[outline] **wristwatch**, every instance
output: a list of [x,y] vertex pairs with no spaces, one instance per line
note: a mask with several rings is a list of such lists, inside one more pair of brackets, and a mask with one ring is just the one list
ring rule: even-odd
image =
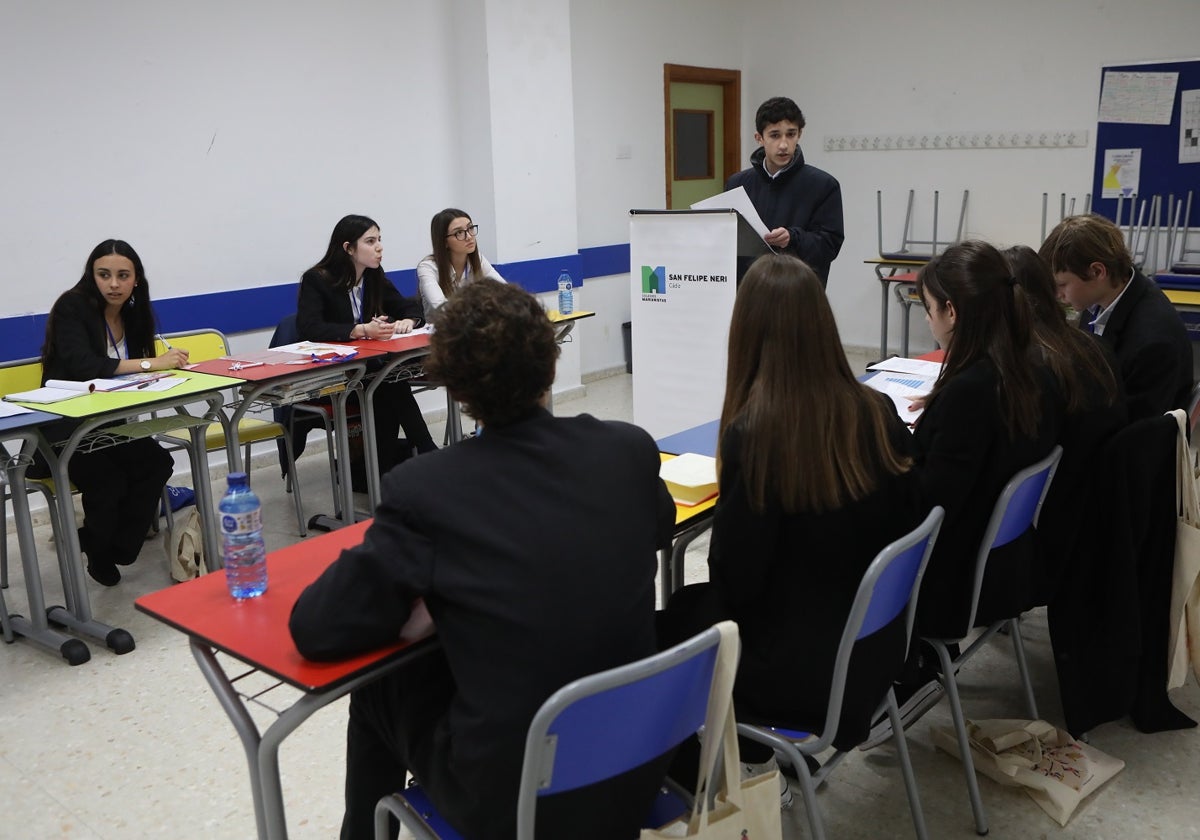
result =
[[142,371],[151,371],[151,361],[148,359],[143,359],[140,363],[140,367]]

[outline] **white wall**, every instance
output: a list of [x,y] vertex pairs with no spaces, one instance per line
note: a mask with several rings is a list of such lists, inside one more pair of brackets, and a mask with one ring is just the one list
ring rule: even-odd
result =
[[[834,174],[842,182],[847,239],[831,273],[829,292],[846,343],[878,345],[878,286],[863,259],[876,255],[876,189],[886,195],[884,247],[899,245],[905,195],[911,187],[929,203],[934,189],[942,191],[943,231],[950,232],[962,189],[970,189],[967,234],[1002,244],[1039,244],[1042,192],[1081,196],[1090,192],[1101,65],[1197,57],[1200,5],[1193,0],[1150,0],[1138,3],[1113,3],[1102,0],[927,0],[917,5],[880,0],[845,0],[839,3],[752,0],[746,14],[758,23],[746,35],[743,112],[749,137],[756,104],[775,94],[796,99],[809,122],[801,145],[809,162]],[[1037,129],[1082,128],[1089,131],[1089,149],[823,152],[822,139],[826,134]],[[929,348],[928,332],[914,313],[914,336]],[[927,210],[922,221],[927,231],[931,224]]]
[[78,278],[89,250],[105,237],[126,238],[140,251],[156,298],[298,280],[299,274],[321,257],[335,220],[350,212],[366,213],[380,221],[386,244],[385,269],[411,267],[428,249],[428,218],[459,190],[455,149],[426,126],[451,126],[454,82],[450,8],[441,2],[244,2],[228,0],[183,4],[141,0],[6,0],[0,35],[0,176],[5,198],[2,240],[5,286],[0,315],[47,310],[56,296]]
[[[832,4],[789,0],[618,0],[570,3],[568,19],[547,0],[349,1],[342,3],[219,0],[188,6],[144,0],[7,0],[0,37],[0,177],[5,199],[0,239],[6,258],[0,316],[45,310],[77,277],[89,248],[108,235],[128,238],[143,255],[157,298],[294,280],[321,255],[333,222],[346,212],[366,212],[382,222],[387,269],[410,267],[428,251],[428,219],[441,206],[464,205],[485,224],[480,247],[498,259],[547,255],[573,239],[558,202],[575,192],[574,236],[580,248],[628,242],[628,208],[663,206],[663,62],[743,70],[743,160],[753,148],[751,121],[756,104],[770,95],[791,94],[809,117],[803,149],[809,160],[842,180],[848,239],[831,275],[830,295],[847,343],[877,342],[878,288],[861,260],[875,253],[875,189],[889,199],[887,241],[899,240],[901,200],[909,188],[946,197],[971,189],[970,233],[1006,243],[1037,239],[1042,191],[1081,195],[1089,189],[1094,149],[1051,150],[824,153],[825,134],[1075,127],[1094,133],[1101,63],[1195,57],[1200,5],[1193,0],[1113,4],[1104,0],[928,1],[915,6],[868,0]],[[585,373],[622,363],[620,323],[628,319],[627,278],[621,275],[586,282],[578,303],[601,313],[579,327],[580,366]],[[530,67],[549,67],[545,85],[519,67],[529,52]],[[560,165],[574,151],[573,185]],[[555,244],[537,241],[549,226]]]

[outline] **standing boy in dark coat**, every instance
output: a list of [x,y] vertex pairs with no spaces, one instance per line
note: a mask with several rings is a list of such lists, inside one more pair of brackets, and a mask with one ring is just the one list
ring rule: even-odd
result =
[[755,139],[760,146],[751,154],[751,166],[733,175],[724,186],[726,190],[744,187],[761,218],[770,230],[764,241],[778,251],[791,254],[801,259],[813,269],[823,286],[827,285],[830,265],[839,253],[844,237],[841,190],[838,181],[827,173],[806,163],[798,144],[806,123],[802,113],[794,101],[784,97],[774,97],[764,102],[757,110]]

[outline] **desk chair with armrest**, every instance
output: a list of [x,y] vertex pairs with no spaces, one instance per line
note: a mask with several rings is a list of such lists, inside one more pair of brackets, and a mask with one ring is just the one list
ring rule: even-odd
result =
[[989,556],[992,550],[1008,544],[1036,525],[1041,508],[1062,455],[1062,446],[1056,446],[1047,457],[1015,474],[1002,490],[983,536],[976,559],[970,610],[963,631],[955,638],[923,638],[938,654],[940,672],[939,676],[948,696],[977,831],[980,836],[987,834],[988,827],[970,751],[966,725],[956,680],[957,670],[968,660],[996,633],[1004,630],[1010,635],[1026,699],[1030,719],[1038,719],[1038,713],[1020,632],[1020,614],[993,622],[963,651],[951,660],[949,646],[963,641],[974,627]]
[[[942,507],[935,507],[916,529],[882,549],[865,572],[846,620],[837,651],[823,730],[819,733],[791,730],[780,726],[768,727],[739,724],[738,729],[740,735],[773,748],[782,760],[793,767],[800,782],[809,820],[811,836],[816,840],[824,838],[824,827],[815,799],[816,790],[847,754],[840,750],[813,775],[804,758],[814,756],[829,747],[838,732],[852,654],[857,643],[886,627],[903,612],[905,617],[905,645],[898,650],[898,661],[880,665],[900,670],[911,639],[921,582],[944,515]],[[889,686],[878,711],[886,712],[892,724],[892,733],[906,788],[916,835],[923,840],[927,834],[915,780],[893,688]]]
[[[238,424],[238,440],[244,444],[246,472],[250,473],[252,444],[267,441],[282,441],[283,462],[290,467],[288,489],[293,495],[300,537],[308,536],[299,485],[289,479],[295,474],[292,450],[284,427],[280,423],[244,417]],[[193,363],[220,358],[229,354],[229,343],[224,334],[214,328],[166,334],[156,344],[156,352],[166,352],[164,341],[170,346],[188,350],[189,362]],[[210,423],[205,432],[206,451],[224,451],[228,448],[224,417],[221,423]],[[189,430],[182,428],[154,436],[169,449],[190,449]],[[168,519],[169,527],[173,527],[170,505],[164,488],[163,505]]]
[[[664,754],[698,731],[704,725],[721,636],[714,626],[668,650],[628,664],[576,680],[554,693],[537,712],[528,730],[517,804],[517,840],[533,840],[538,798],[581,788],[619,775]],[[380,800],[376,810],[376,840],[388,837],[389,814],[396,816],[419,840],[452,840],[460,837],[437,812],[417,784]],[[661,793],[648,819],[649,825],[660,826],[686,812],[689,804],[671,794]],[[579,821],[588,820],[588,814],[579,814]]]

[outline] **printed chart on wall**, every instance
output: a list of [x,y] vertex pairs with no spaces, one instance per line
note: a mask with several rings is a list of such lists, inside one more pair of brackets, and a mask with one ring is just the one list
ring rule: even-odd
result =
[[[1122,224],[1181,225],[1186,228],[1200,227],[1200,59],[1176,61],[1159,61],[1103,67],[1098,110],[1097,144],[1093,182],[1094,210]],[[1191,207],[1192,219],[1182,218],[1184,207]],[[1118,207],[1123,218],[1117,219]]]

